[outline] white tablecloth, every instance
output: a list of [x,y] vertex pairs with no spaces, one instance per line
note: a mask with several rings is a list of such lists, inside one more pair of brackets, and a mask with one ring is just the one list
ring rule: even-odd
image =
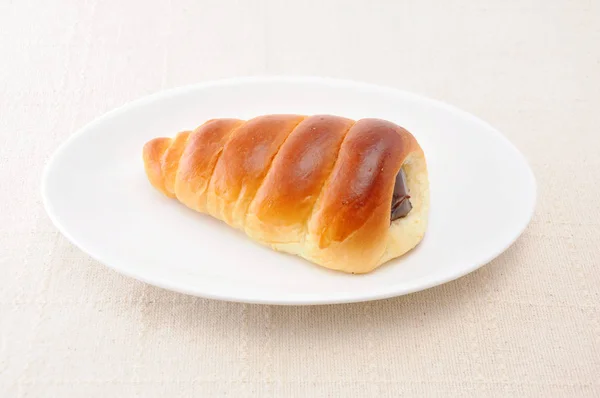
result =
[[[540,396],[600,396],[600,2],[596,0],[314,1],[255,0],[151,1],[15,1],[0,1],[0,397],[125,397],[226,396],[235,397]],[[117,274],[82,253],[57,232],[43,211],[39,192],[42,168],[58,145],[80,127],[114,107],[160,89],[229,76],[284,73],[348,78],[398,87],[450,102],[483,118],[505,133],[530,161],[540,185],[536,215],[520,240],[489,265],[459,280],[419,293],[382,301],[348,305],[305,307],[256,306],[205,300],[158,289]]]

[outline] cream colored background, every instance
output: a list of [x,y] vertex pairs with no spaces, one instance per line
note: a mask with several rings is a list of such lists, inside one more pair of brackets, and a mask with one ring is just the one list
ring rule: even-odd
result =
[[[232,397],[455,396],[600,396],[600,0],[312,1],[78,1],[3,1],[0,5],[0,397],[123,397],[228,396]],[[328,75],[394,86],[450,102],[485,119],[505,133],[529,159],[539,182],[539,201],[534,221],[514,246],[488,266],[460,280],[413,295],[371,303],[303,308],[245,305],[205,300],[164,291],[113,273],[69,244],[50,223],[41,205],[39,191],[42,168],[55,148],[81,126],[118,105],[161,89],[220,77],[279,73]]]

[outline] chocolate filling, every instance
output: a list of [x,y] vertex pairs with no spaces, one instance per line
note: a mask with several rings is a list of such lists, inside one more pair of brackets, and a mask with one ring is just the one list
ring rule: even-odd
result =
[[401,168],[398,174],[397,174],[394,188],[391,209],[391,221],[404,217],[410,212],[412,208],[412,204],[410,203],[407,184],[406,181],[406,176],[403,170]]

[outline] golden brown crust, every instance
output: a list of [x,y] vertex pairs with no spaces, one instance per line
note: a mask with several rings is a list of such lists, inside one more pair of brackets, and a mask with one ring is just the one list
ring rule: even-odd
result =
[[[249,208],[249,222],[260,222],[261,239],[273,242],[288,242],[300,240],[306,224],[306,220],[310,217],[315,203],[334,165],[341,143],[354,121],[336,116],[316,115],[307,118],[299,124],[279,151],[267,176]],[[249,229],[258,229],[251,225]]]
[[184,151],[181,158],[177,177],[176,188],[177,197],[189,207],[197,211],[204,211],[206,207],[206,191],[212,178],[213,172],[225,144],[233,132],[245,122],[237,119],[215,119],[207,122],[195,130],[189,137]]
[[164,138],[156,138],[146,143],[143,149],[143,157],[145,168],[145,170],[149,180],[153,186],[167,196],[174,197],[174,195],[170,194],[165,188],[164,177],[162,169],[162,159],[163,155],[169,147],[172,139],[168,138]]
[[376,119],[360,119],[349,131],[339,152],[338,159],[323,197],[309,227],[310,234],[318,237],[317,246],[323,250],[333,245],[331,252],[351,254],[346,262],[357,260],[366,263],[374,263],[380,258],[385,248],[387,232],[390,226],[391,200],[396,177],[405,158],[414,148],[415,140],[408,131],[388,121]]
[[339,152],[338,161],[332,173],[331,182],[326,189],[319,210],[316,215],[313,227],[320,237],[319,246],[323,248],[328,247],[332,241],[340,242],[359,229],[372,217],[380,218],[386,229],[389,223],[390,201],[396,178],[402,163],[412,146],[407,131],[387,121],[372,119],[361,119],[351,128]]
[[305,116],[289,115],[267,115],[250,120],[237,129],[224,147],[223,152],[217,163],[213,172],[208,194],[208,212],[214,216],[223,220],[234,227],[243,228],[243,222],[248,207],[265,177],[273,159],[288,136],[297,125],[303,120]]
[[186,144],[187,139],[190,133],[188,130],[177,135],[165,152],[161,160],[162,164],[161,165],[164,177],[164,185],[165,189],[169,194],[169,196],[175,196],[175,182],[180,160]]
[[[390,259],[401,255],[412,248],[422,239],[427,223],[429,195],[425,157],[415,138],[406,130],[388,121],[377,119],[362,119],[356,122],[338,116],[264,115],[245,122],[237,119],[216,119],[207,122],[192,132],[179,133],[174,139],[157,138],[144,145],[143,156],[148,179],[157,189],[197,211],[208,213],[245,232],[254,239],[275,249],[298,255],[324,267],[356,273],[368,272]],[[407,172],[409,190],[414,198],[413,209],[407,218],[390,222],[390,210],[395,178],[401,167]]]

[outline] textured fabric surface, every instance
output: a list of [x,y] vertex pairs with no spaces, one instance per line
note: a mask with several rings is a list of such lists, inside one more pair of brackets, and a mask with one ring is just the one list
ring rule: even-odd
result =
[[[600,1],[593,0],[319,1],[124,1],[108,0],[12,1],[0,1],[0,371],[0,397],[122,397],[229,396],[233,397],[538,396],[600,396]],[[161,89],[225,76],[284,73],[321,75],[355,79],[402,88],[452,103],[485,119],[504,133],[528,157],[539,183],[539,199],[534,219],[519,241],[486,267],[454,282],[411,295],[381,301],[348,305],[305,307],[258,306],[212,301],[169,292],[126,278],[92,260],[60,235],[43,212],[39,190],[42,170],[51,153],[78,128],[116,106]]]

